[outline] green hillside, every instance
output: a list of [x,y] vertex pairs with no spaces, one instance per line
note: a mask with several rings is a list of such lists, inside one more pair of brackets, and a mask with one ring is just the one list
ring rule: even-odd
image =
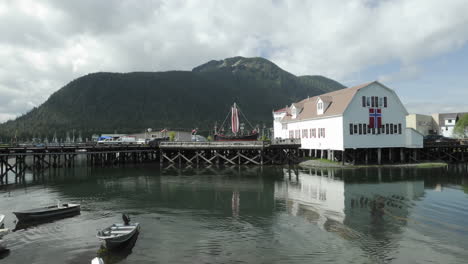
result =
[[92,73],[74,80],[50,96],[48,100],[38,107],[18,118],[0,125],[0,138],[10,138],[17,132],[18,138],[50,137],[55,133],[60,137],[73,130],[81,132],[84,137],[96,133],[107,133],[116,131],[120,133],[140,132],[147,128],[159,129],[164,128],[181,128],[190,129],[196,127],[206,131],[213,128],[215,121],[222,122],[233,102],[237,102],[251,123],[270,126],[272,120],[271,111],[301,99],[334,90],[343,88],[342,84],[321,76],[304,76],[298,77],[285,71],[266,59],[236,57],[218,61],[211,61],[195,68],[191,71],[112,73]]

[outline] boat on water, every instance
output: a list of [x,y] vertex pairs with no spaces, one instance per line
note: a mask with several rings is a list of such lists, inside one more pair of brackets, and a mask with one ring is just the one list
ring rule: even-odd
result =
[[4,224],[5,215],[0,214],[0,228],[3,228]]
[[[231,124],[231,128],[232,134],[228,135],[221,133],[215,127],[215,131],[214,140],[217,141],[256,141],[259,135],[256,129],[252,129],[251,133],[244,134],[242,129],[240,129],[239,115],[240,111],[236,103],[234,103],[228,116],[230,115]],[[221,126],[221,130],[223,129],[224,123]],[[250,124],[248,120],[246,121]],[[226,119],[227,121],[227,116]]]
[[68,215],[75,214],[79,214],[80,210],[80,204],[65,203],[63,204],[58,203],[57,205],[20,211],[16,212],[12,212],[15,214],[19,221],[40,221],[49,219],[58,218]]
[[2,228],[4,229],[0,229],[0,239],[4,236],[9,233],[9,229],[7,228]]
[[91,264],[104,264],[104,260],[103,259],[99,257],[94,257],[96,258],[92,259]]
[[104,242],[105,247],[109,249],[117,248],[126,244],[136,235],[139,233],[140,226],[139,223],[135,223],[131,224],[130,219],[127,215],[123,214],[122,217],[124,221],[124,224],[118,223],[114,224],[98,232],[97,238]]
[[127,224],[129,225],[121,224],[114,224],[98,232],[97,238],[103,241],[106,248],[112,249],[117,247],[125,243],[130,240],[133,236],[139,232],[140,227],[139,223]]

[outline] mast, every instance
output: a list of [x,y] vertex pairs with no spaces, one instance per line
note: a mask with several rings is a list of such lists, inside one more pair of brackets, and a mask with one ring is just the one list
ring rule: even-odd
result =
[[232,132],[235,134],[233,135],[237,135],[237,134],[239,130],[239,122],[238,111],[236,103],[235,102],[231,110],[231,122]]

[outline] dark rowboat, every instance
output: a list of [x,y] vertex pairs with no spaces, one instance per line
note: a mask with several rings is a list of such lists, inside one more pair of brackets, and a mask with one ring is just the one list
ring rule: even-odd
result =
[[15,214],[19,221],[38,221],[53,218],[58,218],[62,216],[72,214],[76,214],[80,212],[80,204],[75,204],[67,203],[65,204],[60,204],[52,206],[45,207],[16,212],[12,212]]

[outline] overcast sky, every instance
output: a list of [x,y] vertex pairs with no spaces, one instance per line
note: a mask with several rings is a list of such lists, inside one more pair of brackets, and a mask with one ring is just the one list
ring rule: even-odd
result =
[[317,0],[311,1],[253,0],[202,0],[198,1],[158,0],[106,1],[102,0],[46,1],[0,0],[0,122],[14,118],[41,104],[53,93],[72,80],[90,72],[105,71],[119,72],[148,71],[187,70],[213,59],[222,59],[235,56],[262,56],[272,61],[284,69],[296,75],[323,75],[341,82],[347,86],[377,80],[396,90],[410,112],[423,113],[461,111],[468,111],[468,0]]

